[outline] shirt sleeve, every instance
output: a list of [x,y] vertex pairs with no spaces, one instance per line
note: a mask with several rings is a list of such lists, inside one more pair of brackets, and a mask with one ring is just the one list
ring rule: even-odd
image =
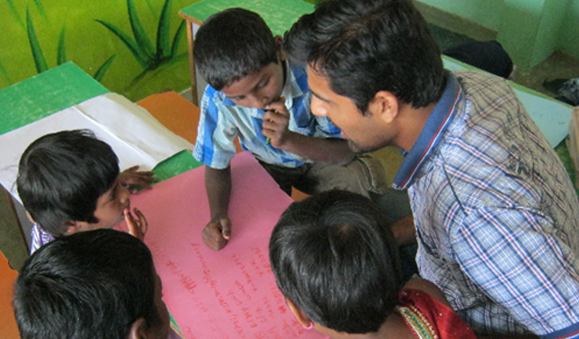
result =
[[236,152],[236,147],[234,141],[238,134],[237,129],[223,111],[222,104],[217,91],[208,85],[201,102],[200,115],[200,119],[198,127],[198,134],[193,153],[194,158],[210,167],[217,169],[222,169],[227,168]]
[[37,223],[34,223],[31,230],[31,238],[30,253],[31,255],[43,245],[50,242],[54,240],[54,236],[53,238],[49,233],[44,232]]
[[311,93],[308,88],[306,93],[304,93],[301,104],[296,108],[294,108],[292,113],[294,117],[300,115],[308,116],[308,118],[312,123],[309,133],[302,133],[304,134],[320,138],[341,138],[340,134],[341,130],[337,126],[333,125],[327,117],[323,116],[316,116],[311,113]]
[[341,138],[341,130],[337,126],[333,125],[327,117],[321,116],[315,116],[316,124],[316,130],[315,137],[324,137]]
[[41,233],[40,235],[41,230],[35,222],[32,227],[31,232],[31,236],[30,255],[32,255],[41,245]]
[[554,332],[540,337],[542,339],[579,339],[579,324],[575,324],[565,329]]
[[452,240],[459,264],[467,276],[492,300],[503,307],[518,322],[524,325],[535,334],[545,336],[569,328],[576,328],[579,323],[579,277],[572,263],[577,260],[572,250],[557,234],[556,227],[543,213],[527,208],[484,208],[471,212],[465,219],[463,225]]

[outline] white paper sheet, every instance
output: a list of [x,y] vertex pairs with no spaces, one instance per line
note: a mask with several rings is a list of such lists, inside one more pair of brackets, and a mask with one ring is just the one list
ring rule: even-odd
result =
[[94,98],[7,133],[0,135],[0,183],[7,190],[19,201],[15,185],[18,164],[20,157],[29,144],[38,138],[46,134],[64,130],[81,129],[91,129],[97,137],[110,145],[119,158],[121,171],[138,164],[141,170],[149,170],[153,168],[160,162],[185,149],[192,150],[193,145],[184,139],[176,135],[157,121],[149,112],[120,95],[112,93],[108,93]]

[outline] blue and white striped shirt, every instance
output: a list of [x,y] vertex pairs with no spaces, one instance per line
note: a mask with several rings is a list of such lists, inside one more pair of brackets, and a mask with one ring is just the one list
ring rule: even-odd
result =
[[395,188],[408,188],[415,220],[419,245],[417,261],[422,277],[435,283],[441,288],[458,314],[470,324],[477,333],[519,333],[530,331],[545,338],[579,338],[579,203],[571,182],[558,157],[529,116],[508,84],[501,78],[474,71],[456,71],[456,76],[449,72],[446,90],[414,146],[408,153],[395,179]]
[[[234,140],[238,135],[242,149],[250,151],[258,159],[266,163],[292,168],[300,166],[309,161],[292,153],[275,148],[266,143],[266,137],[261,133],[264,111],[260,109],[252,109],[239,106],[220,92],[208,85],[202,99],[197,141],[193,153],[194,158],[215,169],[222,169],[227,168],[236,152]],[[285,105],[290,113],[289,130],[308,136],[324,138],[329,137],[340,137],[340,129],[331,124],[327,118],[314,116],[310,111],[311,95],[307,81],[307,73],[303,67],[291,67],[286,63],[286,69],[288,76],[281,95],[286,98]]]
[[34,223],[31,230],[31,238],[30,253],[31,255],[43,245],[48,243],[54,240],[54,237],[48,233],[42,230],[42,228],[36,223]]

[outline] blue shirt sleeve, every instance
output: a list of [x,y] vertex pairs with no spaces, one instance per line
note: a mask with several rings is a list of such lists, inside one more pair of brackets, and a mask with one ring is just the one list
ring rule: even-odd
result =
[[539,337],[542,339],[579,339],[579,323],[568,326],[570,327]]
[[218,92],[210,86],[207,86],[202,99],[200,111],[200,117],[197,140],[193,152],[194,158],[212,168],[221,169],[227,168],[236,152],[236,147],[234,141],[238,134],[237,129],[222,111],[222,101]]
[[316,127],[317,132],[321,133],[324,137],[341,138],[341,130],[336,126],[331,123],[327,117],[321,116],[315,116],[317,124]]

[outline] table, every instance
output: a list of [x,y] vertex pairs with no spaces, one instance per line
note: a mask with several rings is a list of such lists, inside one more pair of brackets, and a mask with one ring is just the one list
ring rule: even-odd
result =
[[197,84],[205,83],[203,79],[198,79],[196,75],[194,59],[193,58],[194,36],[202,22],[207,19],[211,15],[231,7],[238,7],[250,10],[259,14],[271,29],[274,35],[283,35],[293,24],[300,16],[313,12],[315,5],[299,0],[285,0],[275,2],[275,10],[270,0],[202,0],[202,1],[182,9],[178,14],[187,21],[187,30],[190,66],[192,95],[194,104],[198,106],[198,98],[204,92],[198,93]]

